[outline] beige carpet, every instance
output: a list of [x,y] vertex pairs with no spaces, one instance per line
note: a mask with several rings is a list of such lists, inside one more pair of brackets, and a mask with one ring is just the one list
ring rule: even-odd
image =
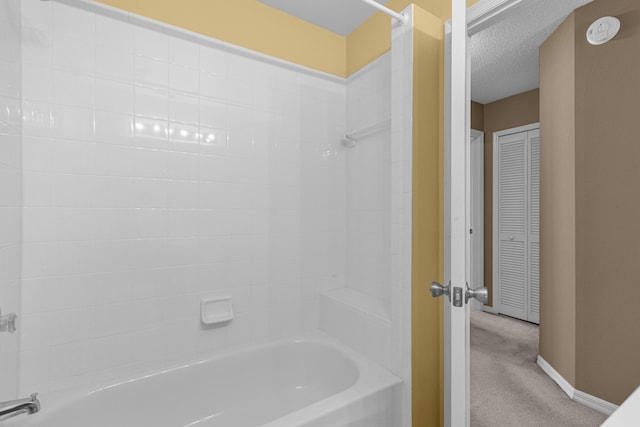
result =
[[599,426],[606,419],[605,415],[572,401],[536,364],[538,349],[538,326],[512,318],[473,311],[471,318],[471,427],[517,426],[526,427],[582,427]]

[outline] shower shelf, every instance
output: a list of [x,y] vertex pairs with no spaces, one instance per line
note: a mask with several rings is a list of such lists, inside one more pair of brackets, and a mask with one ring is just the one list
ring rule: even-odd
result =
[[323,292],[323,296],[334,300],[368,315],[387,322],[390,321],[389,311],[384,301],[380,299],[349,288],[341,288],[334,290]]

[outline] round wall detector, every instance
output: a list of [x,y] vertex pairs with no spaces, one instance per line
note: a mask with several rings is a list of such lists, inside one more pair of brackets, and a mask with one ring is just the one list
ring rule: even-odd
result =
[[620,23],[619,19],[609,16],[600,18],[591,24],[587,31],[586,36],[589,43],[593,45],[600,45],[609,41],[615,37],[620,29]]

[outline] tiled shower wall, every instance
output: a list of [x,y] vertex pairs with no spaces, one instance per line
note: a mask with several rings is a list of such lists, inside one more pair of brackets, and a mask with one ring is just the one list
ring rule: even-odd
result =
[[[76,7],[57,2],[29,0],[22,2],[23,58],[24,229],[20,392],[49,391],[110,379],[169,362],[211,356],[231,349],[318,328],[318,292],[344,285],[346,272],[346,157],[339,141],[345,130],[345,82],[243,54],[235,48],[101,7],[75,2]],[[199,321],[199,301],[203,296],[232,295],[236,317],[227,327],[203,328]]]
[[347,150],[348,249],[347,282],[349,287],[379,300],[389,313],[391,290],[391,153],[391,135],[390,131],[391,109],[391,54],[387,53],[347,79],[347,127],[348,133],[384,124],[379,132],[362,138],[357,142],[355,147]]
[[[8,0],[0,0],[0,308],[3,314],[20,311],[20,291],[21,195],[22,186],[21,171],[21,154],[20,86],[21,86],[20,2]],[[19,333],[0,332],[0,401],[16,398],[18,369]]]

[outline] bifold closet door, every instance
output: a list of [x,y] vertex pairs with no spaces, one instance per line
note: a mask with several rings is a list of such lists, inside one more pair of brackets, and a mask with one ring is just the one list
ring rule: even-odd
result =
[[533,322],[539,322],[539,154],[539,129],[498,136],[496,143],[497,193],[497,212],[497,230],[496,273],[494,277],[499,282],[497,287],[498,307],[500,313]]
[[529,298],[527,306],[528,307],[527,320],[535,323],[539,323],[540,311],[540,301],[539,260],[540,246],[539,242],[540,224],[540,136],[539,129],[528,131],[528,163],[529,167],[528,174],[529,178],[528,185],[529,200],[528,215],[528,261],[529,273],[528,271],[529,285],[528,294]]

